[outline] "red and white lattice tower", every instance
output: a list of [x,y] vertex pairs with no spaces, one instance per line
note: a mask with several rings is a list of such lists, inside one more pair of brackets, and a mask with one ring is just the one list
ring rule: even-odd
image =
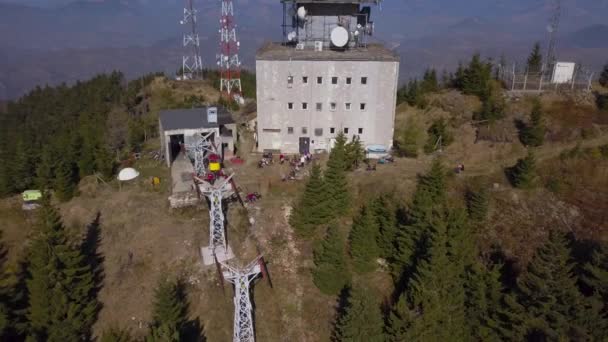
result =
[[234,8],[232,0],[221,0],[220,39],[220,53],[218,57],[218,64],[220,71],[220,91],[222,95],[228,98],[232,98],[239,100],[242,92],[240,76],[240,62],[238,54],[240,43],[237,38],[236,29],[236,25],[234,15]]

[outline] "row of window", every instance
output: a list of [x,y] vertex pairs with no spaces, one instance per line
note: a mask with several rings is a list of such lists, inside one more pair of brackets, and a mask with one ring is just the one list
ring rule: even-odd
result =
[[[323,109],[323,103],[317,101],[316,106],[316,111],[322,111]],[[330,110],[334,112],[337,108],[337,103],[335,102],[330,102]],[[290,110],[294,110],[294,103],[292,102],[288,102],[286,107]],[[344,103],[344,106],[345,110],[350,111],[352,106],[351,103]],[[303,110],[307,110],[308,108],[308,103],[306,102],[302,102],[301,105],[301,109]],[[365,111],[367,107],[366,108],[366,103],[359,103],[359,107],[361,111]]]
[[[315,128],[314,131],[314,135],[317,136],[322,136],[323,134],[323,128]],[[294,127],[287,127],[287,133],[290,134],[294,134]],[[306,135],[307,133],[308,135],[308,128],[306,127],[302,127],[301,129],[301,133]],[[350,129],[346,126],[343,130],[344,134],[348,134]],[[335,134],[335,128],[331,126],[330,130],[330,134]],[[363,128],[358,128],[358,134],[363,134]],[[276,132],[281,130],[275,130],[265,129],[262,131],[271,131]]]
[[[289,86],[293,85],[294,81],[294,76],[288,76],[287,81],[288,86]],[[308,84],[309,80],[309,76],[302,76],[301,81],[302,84]],[[338,84],[339,78],[335,76],[334,76],[332,77],[331,78],[331,84],[336,85]],[[361,77],[360,80],[360,84],[365,85],[367,85],[368,79],[367,77]],[[323,78],[322,76],[318,76],[317,78],[316,76],[316,83],[319,84],[323,84]],[[345,84],[348,85],[352,84],[352,77],[346,77],[345,80]]]

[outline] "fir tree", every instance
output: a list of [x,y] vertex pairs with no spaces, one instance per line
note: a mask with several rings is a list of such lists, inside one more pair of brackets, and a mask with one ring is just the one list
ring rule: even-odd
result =
[[475,54],[472,58],[467,68],[462,71],[462,82],[458,82],[462,84],[461,90],[466,94],[475,95],[483,100],[487,97],[492,75],[491,74],[492,64],[487,62],[482,62],[481,58],[479,54]]
[[314,284],[324,293],[328,295],[335,295],[349,282],[350,276],[346,266],[344,247],[344,243],[338,231],[334,226],[329,226],[325,237],[320,246],[315,250],[314,257],[314,268],[312,272]]
[[346,138],[341,132],[336,139],[336,143],[330,154],[326,169],[324,174],[324,178],[326,185],[326,190],[329,196],[328,203],[334,216],[339,216],[343,214],[349,209],[350,197],[348,190],[348,183],[345,172],[346,168],[346,152],[345,148],[346,144]]
[[114,169],[114,159],[107,147],[100,145],[95,149],[95,170],[101,173],[103,177],[109,178],[113,175]]
[[379,250],[379,255],[383,258],[387,260],[394,258],[396,251],[395,241],[397,232],[397,228],[396,211],[393,204],[394,198],[388,195],[381,195],[372,202],[372,208],[378,228],[377,243]]
[[380,255],[376,241],[378,234],[378,229],[373,212],[368,208],[364,206],[361,209],[359,216],[354,219],[349,237],[350,247],[350,255],[353,261],[354,269],[356,273],[366,273],[374,270],[376,265],[376,259]]
[[512,180],[515,187],[523,189],[528,189],[534,187],[536,182],[536,163],[534,155],[532,150],[528,150],[528,153],[526,157],[518,160],[517,164],[513,167],[512,172]]
[[150,328],[150,333],[146,340],[150,342],[180,341],[183,333],[183,328],[187,321],[187,314],[188,306],[181,281],[177,281],[162,279],[159,283],[155,291],[155,296],[153,308],[152,324]]
[[69,200],[73,197],[75,189],[74,190],[73,170],[72,166],[68,162],[64,160],[60,160],[56,169],[55,174],[55,180],[53,186],[55,195],[59,201],[64,202]]
[[545,129],[542,117],[542,106],[539,100],[536,100],[533,107],[531,114],[531,120],[530,124],[525,127],[522,132],[521,140],[524,145],[536,147],[542,145],[544,141]]
[[49,204],[49,200],[45,197],[40,214],[40,230],[30,249],[29,264],[30,277],[27,281],[28,296],[29,300],[28,317],[31,327],[30,336],[51,341],[67,340],[72,341],[88,338],[98,307],[98,302],[92,294],[95,286],[90,268],[84,260],[79,248],[73,246],[68,240],[66,231],[56,210]]
[[443,118],[441,118],[434,121],[427,131],[428,135],[427,142],[424,147],[425,153],[429,154],[449,145],[453,142],[453,137],[451,133],[448,128],[447,124]]
[[479,120],[485,121],[486,120],[492,122],[503,118],[504,116],[505,105],[504,100],[494,91],[488,88],[487,96],[482,97],[482,106],[479,112],[474,113],[474,119]]
[[483,221],[487,216],[489,205],[489,193],[485,187],[478,186],[475,189],[471,188],[467,189],[466,196],[465,194],[466,200],[467,210],[470,218],[475,221]]
[[350,171],[354,170],[358,168],[360,163],[365,159],[365,151],[360,139],[359,136],[353,136],[353,140],[345,145],[345,158],[346,170]]
[[103,332],[100,339],[100,342],[130,342],[134,341],[134,340],[128,330],[121,329],[116,327],[111,327]]
[[53,184],[54,178],[54,165],[55,159],[53,155],[50,147],[45,147],[42,152],[41,158],[36,169],[36,182],[37,187],[41,190],[47,190],[51,189]]
[[35,169],[32,156],[31,144],[25,140],[28,138],[20,135],[15,145],[15,150],[14,163],[10,169],[10,175],[12,176],[13,188],[18,191],[22,191],[28,189],[34,182],[34,171]]
[[515,296],[517,302],[526,312],[524,320],[520,322],[523,326],[519,328],[527,338],[538,340],[584,340],[589,338],[589,328],[599,323],[596,321],[588,325],[590,311],[577,286],[577,279],[573,273],[573,264],[570,256],[571,252],[564,234],[552,231],[549,239],[543,246],[539,248],[528,266],[527,271],[517,279],[517,289]]
[[604,87],[608,87],[608,63],[606,64],[605,64],[599,78],[599,83]]
[[382,342],[386,340],[383,331],[384,324],[379,304],[375,298],[373,292],[364,287],[358,286],[350,290],[344,314],[337,320],[332,340],[336,342]]
[[328,202],[327,189],[321,175],[320,167],[315,164],[312,168],[310,177],[306,185],[304,193],[299,201],[293,209],[290,219],[290,223],[300,235],[309,236],[313,234],[316,227],[326,222],[332,216],[331,209]]
[[430,68],[425,71],[421,85],[421,91],[425,94],[429,93],[436,92],[439,90],[439,85],[437,77],[436,70],[431,68]]
[[[583,282],[592,289],[596,294],[600,295],[604,303],[608,303],[608,245],[604,243],[599,245],[592,253],[591,260],[584,265],[584,274],[582,278]],[[606,307],[607,311],[608,307]]]
[[[0,240],[0,339],[7,340],[7,333],[11,326],[11,320],[10,303],[12,295],[12,285],[9,280],[7,266],[7,254],[8,252],[3,242]],[[3,232],[0,229],[0,239]]]
[[414,158],[418,157],[418,139],[420,132],[414,120],[410,118],[407,123],[405,128],[402,132],[398,134],[395,140],[396,149],[399,156]]
[[542,56],[540,42],[536,42],[533,47],[533,49],[529,56],[527,60],[527,71],[531,73],[537,73],[541,72],[542,64]]

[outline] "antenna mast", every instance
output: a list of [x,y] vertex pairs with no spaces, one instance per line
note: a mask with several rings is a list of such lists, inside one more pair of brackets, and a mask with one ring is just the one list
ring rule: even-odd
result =
[[[185,25],[186,28],[183,38],[184,55],[182,61],[182,79],[202,79],[202,59],[200,53],[200,43],[197,31],[197,10],[194,9],[193,2],[195,0],[187,0],[184,8],[183,19],[180,24]],[[190,44],[192,47],[192,51],[188,51]],[[190,27],[186,26],[186,25],[190,24]]]
[[553,8],[553,12],[549,24],[547,28],[549,33],[549,39],[547,47],[546,61],[548,67],[554,64],[556,60],[556,46],[557,34],[560,22],[561,14],[561,0],[553,0],[554,7]]
[[236,27],[234,15],[234,6],[232,0],[221,0],[220,37],[220,52],[218,56],[218,64],[220,71],[220,91],[224,97],[240,100],[242,91],[240,76],[240,64],[238,53],[240,43],[237,39],[236,31]]

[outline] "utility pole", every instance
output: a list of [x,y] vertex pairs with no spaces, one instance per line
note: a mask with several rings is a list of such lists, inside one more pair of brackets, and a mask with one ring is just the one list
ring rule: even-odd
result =
[[240,68],[241,64],[238,53],[240,43],[237,39],[236,28],[236,24],[234,16],[234,5],[232,0],[221,0],[221,10],[220,27],[219,31],[220,35],[220,50],[217,63],[219,67],[220,77],[220,91],[223,97],[229,99],[233,99],[240,102],[242,99],[242,92],[240,74]]
[[186,0],[186,2],[183,13],[183,18],[180,22],[185,28],[183,39],[184,54],[182,60],[182,79],[202,79],[203,75],[202,70],[202,59],[200,53],[200,42],[197,30],[197,11],[193,5],[193,0]]

